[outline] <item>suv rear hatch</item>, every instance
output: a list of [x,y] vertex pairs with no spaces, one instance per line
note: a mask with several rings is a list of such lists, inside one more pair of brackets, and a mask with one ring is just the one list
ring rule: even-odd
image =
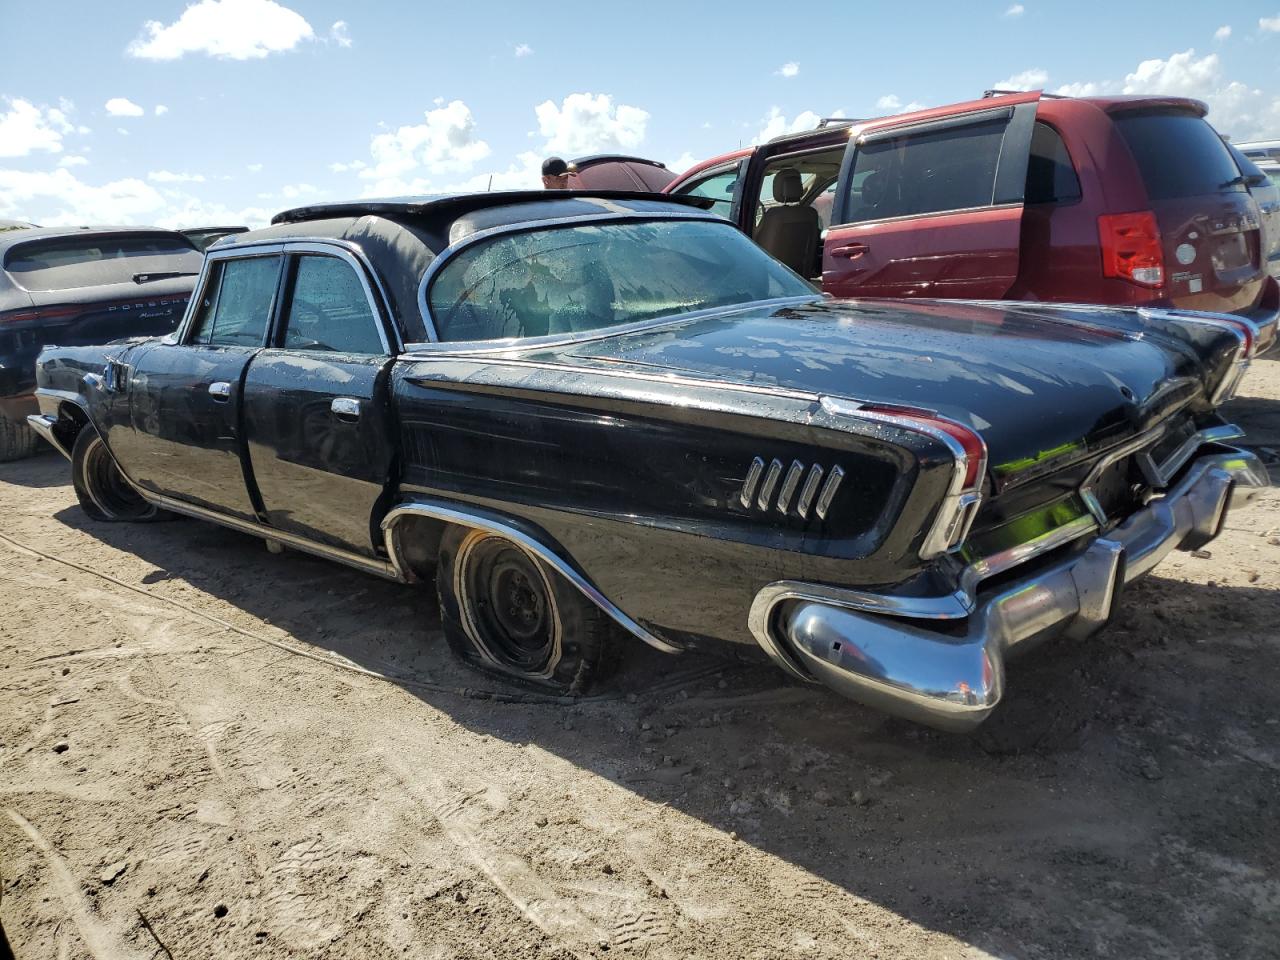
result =
[[[1115,126],[1130,150],[1147,191],[1158,235],[1145,238],[1153,256],[1157,246],[1163,262],[1162,291],[1168,304],[1184,309],[1244,313],[1256,307],[1262,298],[1267,272],[1259,211],[1223,140],[1204,119],[1202,111],[1189,105],[1112,110]],[[1142,223],[1125,221],[1137,246],[1144,242]],[[1116,220],[1135,215],[1122,213]]]

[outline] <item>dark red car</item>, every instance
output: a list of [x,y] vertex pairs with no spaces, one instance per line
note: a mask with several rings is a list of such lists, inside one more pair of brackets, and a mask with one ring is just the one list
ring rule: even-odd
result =
[[1170,97],[1055,98],[1034,92],[989,95],[983,99],[868,121],[838,122],[702,162],[671,183],[665,192],[712,197],[716,210],[739,225],[769,252],[835,296],[1006,299],[1124,305],[1152,305],[1237,314],[1254,320],[1269,341],[1280,309],[1280,286],[1268,274],[1259,210],[1223,141],[1204,118],[1208,108],[1197,100]]

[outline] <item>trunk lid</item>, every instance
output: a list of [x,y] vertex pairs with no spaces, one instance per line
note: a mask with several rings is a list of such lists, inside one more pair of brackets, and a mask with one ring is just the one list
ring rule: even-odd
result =
[[1160,231],[1165,273],[1165,299],[1175,307],[1205,311],[1240,312],[1254,308],[1261,299],[1267,268],[1260,213],[1226,145],[1199,113],[1185,108],[1165,107],[1114,112],[1115,125],[1135,160]]
[[1201,348],[1155,329],[1135,311],[1038,310],[1026,304],[859,300],[748,309],[572,345],[566,349],[574,362],[635,365],[665,371],[885,404],[910,405],[930,409],[975,428],[988,444],[990,471],[999,484],[1017,484],[1086,458],[1148,429],[1204,395],[1208,378],[1238,342],[1229,332],[1210,332],[1210,346]]

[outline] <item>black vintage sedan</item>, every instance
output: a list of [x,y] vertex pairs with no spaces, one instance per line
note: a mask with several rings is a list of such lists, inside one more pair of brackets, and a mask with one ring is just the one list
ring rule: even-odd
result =
[[230,237],[209,252],[189,310],[176,334],[105,348],[50,348],[40,356],[37,429],[69,457],[81,506],[96,520],[150,520],[163,510],[198,517],[400,581],[436,581],[447,640],[471,664],[565,695],[585,690],[627,634],[668,653],[723,644],[756,645],[788,673],[889,711],[949,730],[976,726],[1002,699],[1006,655],[1054,635],[1083,637],[1107,623],[1119,588],[1176,548],[1198,548],[1218,534],[1226,510],[1254,496],[1267,477],[1255,457],[1227,444],[1240,433],[1214,413],[1242,376],[1263,332],[1237,318],[1164,311],[931,301],[834,301],[819,294],[719,217],[672,198],[622,193],[491,194],[332,204],[282,212],[269,228]]

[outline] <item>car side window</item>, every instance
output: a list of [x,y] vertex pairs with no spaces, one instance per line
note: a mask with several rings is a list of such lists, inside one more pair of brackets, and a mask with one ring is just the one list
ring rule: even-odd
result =
[[1034,125],[1029,158],[1025,194],[1025,202],[1029,204],[1070,202],[1082,198],[1081,186],[1070,156],[1061,136],[1054,128],[1043,122],[1037,121]]
[[851,188],[848,223],[990,206],[993,202],[996,173],[1008,120],[1002,117],[979,122],[876,139],[859,146],[850,178]]
[[187,342],[194,344],[234,346],[261,345],[264,341],[277,290],[281,258],[277,256],[260,256],[217,261],[213,266]]
[[297,260],[291,294],[285,320],[284,348],[295,350],[331,351],[358,354],[380,355],[386,352],[378,332],[378,319],[371,308],[363,285],[351,266],[339,258],[320,255],[302,255]]
[[731,217],[733,197],[739,174],[739,165],[728,168],[696,180],[683,186],[675,192],[684,195],[706,197],[715,201],[710,211],[726,218]]

